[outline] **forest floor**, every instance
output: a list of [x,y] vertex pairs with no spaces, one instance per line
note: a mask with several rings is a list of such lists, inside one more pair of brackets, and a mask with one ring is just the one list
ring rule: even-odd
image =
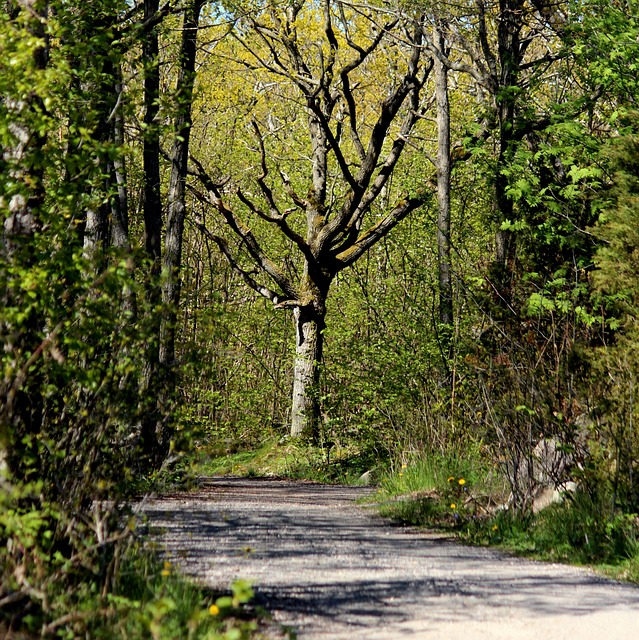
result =
[[[164,555],[200,583],[221,590],[237,579],[253,580],[257,603],[271,612],[275,623],[292,629],[300,640],[320,638],[359,640],[434,639],[450,640],[515,639],[636,639],[639,626],[639,587],[599,578],[586,569],[521,560],[489,548],[463,546],[448,537],[393,525],[358,503],[371,489],[267,479],[207,478],[196,492],[163,496],[149,501],[144,508],[151,534],[160,544]],[[274,627],[267,635],[281,637]]]

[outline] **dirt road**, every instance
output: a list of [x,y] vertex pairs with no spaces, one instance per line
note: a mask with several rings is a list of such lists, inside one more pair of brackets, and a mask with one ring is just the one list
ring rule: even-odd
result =
[[212,587],[225,587],[238,578],[253,579],[259,603],[267,607],[277,621],[295,629],[300,640],[321,638],[358,640],[435,639],[449,640],[518,639],[551,640],[636,640],[639,636],[639,588],[597,578],[586,570],[531,562],[505,556],[493,550],[461,546],[447,539],[394,526],[354,502],[366,492],[364,488],[319,485],[275,480],[208,479],[197,493],[172,496],[150,501],[145,508],[151,530],[159,538],[167,554],[189,574]]

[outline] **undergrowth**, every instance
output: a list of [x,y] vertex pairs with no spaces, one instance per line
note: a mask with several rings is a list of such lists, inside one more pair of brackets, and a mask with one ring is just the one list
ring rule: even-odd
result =
[[122,549],[112,587],[108,593],[100,593],[97,584],[88,576],[80,597],[66,603],[66,593],[51,593],[48,610],[57,609],[58,615],[52,619],[45,610],[36,606],[26,607],[0,607],[0,628],[7,637],[35,638],[41,637],[139,640],[146,637],[155,640],[238,640],[263,637],[258,630],[258,622],[265,619],[265,614],[252,609],[249,604],[253,596],[250,584],[241,580],[233,584],[228,593],[217,593],[194,584],[177,573],[169,561],[160,561],[154,553],[141,547],[139,542],[135,542]]

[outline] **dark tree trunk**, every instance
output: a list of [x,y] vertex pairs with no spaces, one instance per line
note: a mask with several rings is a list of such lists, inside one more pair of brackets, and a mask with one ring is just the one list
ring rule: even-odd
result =
[[[495,195],[497,211],[497,225],[513,219],[513,204],[511,198],[507,195],[508,179],[504,172],[510,161],[510,156],[513,151],[515,121],[516,95],[514,89],[518,84],[522,53],[520,35],[523,23],[523,14],[524,4],[523,0],[500,0],[500,11],[497,38],[500,73],[496,98],[496,104],[499,123],[499,152],[495,180]],[[516,246],[515,239],[511,231],[497,228],[495,240],[495,253],[492,271],[493,280],[502,303],[508,306],[510,299],[510,290],[514,266]]]
[[[158,32],[153,28],[145,37],[143,44],[143,55],[145,68],[144,87],[144,100],[145,104],[143,161],[144,171],[144,219],[146,252],[151,262],[151,281],[149,293],[152,302],[160,300],[153,280],[159,275],[161,254],[162,208],[160,189],[160,131],[158,122],[160,81]],[[144,20],[148,20],[158,12],[159,0],[144,0]]]
[[[179,70],[176,95],[176,117],[174,123],[175,136],[171,159],[172,163],[168,199],[168,207],[163,264],[162,299],[164,310],[160,332],[159,361],[162,371],[163,395],[167,405],[173,395],[175,388],[175,377],[174,373],[176,329],[181,290],[180,269],[181,271],[183,237],[186,209],[185,202],[186,180],[188,166],[192,100],[195,77],[196,45],[200,11],[204,0],[194,0],[187,5],[185,10],[179,60]],[[170,430],[165,419],[158,433],[161,448],[168,452]]]
[[[159,460],[162,456],[157,440],[156,428],[161,422],[161,413],[162,383],[159,379],[159,346],[161,323],[161,315],[153,312],[161,305],[160,273],[161,269],[162,210],[160,184],[160,131],[158,119],[159,111],[160,78],[159,57],[159,38],[157,28],[152,28],[145,36],[143,43],[144,77],[144,132],[143,147],[144,193],[143,205],[145,249],[149,262],[149,269],[146,279],[146,298],[151,314],[148,327],[149,339],[147,344],[146,365],[142,392],[148,400],[148,410],[142,420],[141,429],[142,448],[145,456],[152,460]],[[149,21],[159,10],[159,0],[144,0],[144,21]]]

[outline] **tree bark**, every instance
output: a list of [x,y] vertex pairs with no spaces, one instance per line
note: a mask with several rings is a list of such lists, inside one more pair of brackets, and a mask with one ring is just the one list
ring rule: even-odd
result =
[[196,45],[199,16],[204,0],[193,0],[185,9],[182,37],[179,60],[180,64],[176,93],[177,113],[175,120],[175,140],[173,145],[171,174],[168,198],[168,208],[163,265],[162,301],[166,308],[161,328],[159,360],[162,366],[169,367],[173,365],[175,353],[176,322],[181,290],[180,273],[182,257],[182,244],[186,211],[185,198],[191,124],[192,97],[195,78]]
[[[438,208],[437,234],[439,283],[439,319],[441,324],[450,327],[453,321],[452,286],[451,279],[450,224],[450,186],[451,166],[450,143],[450,116],[448,86],[448,67],[435,55],[434,60],[438,139],[437,162],[437,186]],[[443,31],[443,26],[439,25],[436,29],[436,46],[442,53],[446,54],[446,41]]]
[[[145,101],[143,158],[144,174],[144,211],[145,245],[147,254],[151,262],[151,280],[159,275],[161,253],[162,207],[160,189],[160,133],[158,124],[160,81],[159,60],[159,44],[157,30],[152,28],[146,35],[143,44],[143,53],[145,69],[144,86],[144,103]],[[146,22],[159,11],[159,0],[144,0],[144,18]],[[159,301],[159,293],[153,281],[149,285],[149,298],[152,303]]]
[[[495,96],[499,127],[499,153],[495,179],[495,197],[497,208],[497,225],[513,219],[513,202],[507,193],[508,179],[504,172],[509,163],[514,140],[516,97],[514,90],[518,85],[523,50],[520,35],[523,24],[523,14],[524,4],[523,0],[500,0],[499,18],[497,34],[498,53],[500,69]],[[510,299],[510,286],[514,265],[516,244],[514,234],[510,231],[497,227],[495,238],[495,251],[493,267],[493,279],[499,296],[504,304],[508,306]]]
[[[115,248],[126,252],[130,251],[129,230],[128,195],[126,165],[123,155],[118,153],[113,162],[113,173],[117,189],[117,192],[112,201],[111,222],[111,244]],[[122,106],[115,110],[113,119],[114,134],[114,144],[121,150],[124,146],[124,130],[125,126]],[[121,69],[118,65],[116,90],[120,103],[123,90]]]
[[[146,348],[146,359],[142,391],[147,399],[149,408],[142,420],[141,427],[141,442],[144,455],[151,460],[159,460],[162,456],[157,440],[156,429],[160,422],[161,408],[162,384],[159,378],[159,347],[162,316],[152,311],[160,307],[162,296],[160,285],[162,226],[162,206],[160,186],[160,131],[158,119],[159,111],[160,78],[159,57],[159,41],[157,27],[146,32],[143,43],[144,81],[144,120],[143,153],[144,185],[143,215],[144,219],[144,239],[149,268],[145,278],[146,300],[151,312],[148,329],[149,339]],[[159,0],[144,0],[144,22],[149,21],[159,10]]]
[[204,0],[193,0],[185,7],[182,36],[179,58],[179,68],[176,95],[176,115],[174,123],[175,136],[172,153],[164,252],[162,282],[162,295],[163,311],[160,329],[158,358],[160,371],[160,384],[158,416],[163,418],[157,422],[156,431],[158,449],[157,456],[163,456],[169,452],[171,436],[170,407],[175,391],[175,351],[176,329],[181,290],[180,272],[182,261],[182,250],[186,208],[185,200],[191,126],[192,121],[191,112],[195,72],[196,48],[199,17]]
[[309,435],[313,440],[317,440],[319,433],[320,410],[319,393],[320,367],[323,348],[323,331],[325,327],[325,318],[323,313],[318,311],[311,306],[293,308],[296,337],[296,349],[294,367],[294,376],[290,434],[294,437]]

